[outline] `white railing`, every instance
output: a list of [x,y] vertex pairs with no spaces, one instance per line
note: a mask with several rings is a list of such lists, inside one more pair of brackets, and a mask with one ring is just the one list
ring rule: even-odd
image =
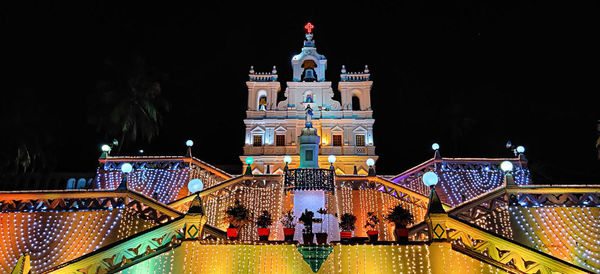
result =
[[256,72],[254,73],[250,73],[249,76],[250,81],[260,82],[264,82],[277,81],[278,75],[270,72]]
[[348,73],[343,73],[340,75],[341,81],[350,81],[348,82],[357,81],[369,81],[370,77],[370,73],[358,72],[346,72]]

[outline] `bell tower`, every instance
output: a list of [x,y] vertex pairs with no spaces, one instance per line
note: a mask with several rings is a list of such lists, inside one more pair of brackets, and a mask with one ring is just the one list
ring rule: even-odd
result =
[[277,100],[277,94],[280,90],[280,84],[277,80],[278,76],[276,67],[274,65],[271,72],[256,72],[251,65],[249,73],[249,81],[245,82],[248,88],[248,103],[247,110],[258,111],[267,111],[276,108]]

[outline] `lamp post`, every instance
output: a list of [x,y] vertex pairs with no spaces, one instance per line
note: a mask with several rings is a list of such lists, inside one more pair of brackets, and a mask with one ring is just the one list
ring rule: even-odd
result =
[[439,181],[439,177],[434,171],[429,171],[422,175],[422,182],[427,186],[430,187],[431,193],[429,199],[428,213],[445,213],[440,199],[436,192],[435,185],[437,185]]
[[290,164],[292,160],[290,156],[289,155],[285,155],[287,156],[284,156],[284,162],[285,164],[284,171],[287,171],[289,168],[289,162]]
[[375,171],[373,167],[375,163],[375,161],[371,158],[370,158],[366,160],[366,163],[369,167],[368,176],[374,176],[376,175]]
[[133,166],[129,163],[125,163],[121,165],[121,170],[123,174],[123,177],[121,182],[117,189],[118,190],[126,190],[128,189],[127,182],[127,178],[129,173],[133,171]]
[[329,169],[333,171],[335,170],[335,169],[333,165],[336,161],[336,156],[334,155],[329,155],[328,157],[328,161],[330,164],[330,165]]
[[247,165],[247,167],[244,175],[252,175],[252,170],[251,165],[253,162],[254,161],[252,157],[246,157],[245,161]]
[[440,147],[441,146],[437,143],[433,143],[431,147],[434,152],[434,159],[442,159],[439,151]]
[[111,147],[109,145],[105,144],[104,143],[101,147],[102,154],[100,158],[103,159],[107,159],[105,158],[109,157],[109,154],[111,150]]
[[516,184],[513,177],[512,172],[514,168],[513,164],[509,161],[504,161],[500,164],[500,168],[504,173],[504,180],[505,186],[510,187],[514,187],[517,185]]
[[190,158],[192,157],[192,153],[191,148],[194,144],[195,143],[191,140],[187,140],[185,144],[186,144],[187,148],[186,157]]

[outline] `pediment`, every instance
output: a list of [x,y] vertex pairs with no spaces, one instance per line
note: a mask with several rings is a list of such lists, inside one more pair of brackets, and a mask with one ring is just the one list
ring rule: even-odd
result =
[[364,127],[360,126],[356,128],[352,131],[355,133],[366,133],[367,131]]
[[251,130],[252,133],[265,133],[265,131],[262,127],[258,126]]
[[343,132],[343,128],[339,126],[335,125],[337,126],[335,126],[330,130],[333,132]]

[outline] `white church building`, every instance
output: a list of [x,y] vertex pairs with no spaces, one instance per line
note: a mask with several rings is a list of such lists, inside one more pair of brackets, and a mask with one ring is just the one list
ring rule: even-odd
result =
[[319,168],[330,168],[329,155],[335,155],[335,173],[340,174],[354,174],[367,175],[369,167],[365,161],[370,158],[377,160],[373,136],[373,128],[374,122],[370,99],[372,83],[367,65],[362,72],[347,72],[345,66],[342,66],[337,88],[341,95],[341,102],[333,99],[334,93],[331,82],[326,79],[327,60],[325,56],[318,53],[313,39],[312,24],[305,25],[306,37],[302,50],[291,59],[293,80],[286,82],[285,99],[277,102],[278,92],[282,92],[276,68],[269,72],[256,72],[251,66],[247,83],[248,90],[248,105],[244,122],[246,126],[244,152],[240,159],[244,164],[248,156],[253,158],[253,174],[282,174],[285,166],[284,157],[289,155],[292,160],[289,164],[289,168],[298,168],[300,161],[298,137],[305,126],[306,113],[309,106],[312,111],[312,125],[320,136],[319,155]]

